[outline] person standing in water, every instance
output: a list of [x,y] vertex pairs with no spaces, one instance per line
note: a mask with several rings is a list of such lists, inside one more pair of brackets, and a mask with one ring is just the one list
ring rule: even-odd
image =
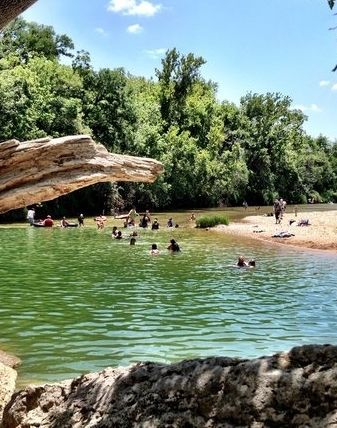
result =
[[167,248],[170,252],[174,253],[175,252],[180,252],[180,248],[178,243],[173,239],[170,240],[170,244]]

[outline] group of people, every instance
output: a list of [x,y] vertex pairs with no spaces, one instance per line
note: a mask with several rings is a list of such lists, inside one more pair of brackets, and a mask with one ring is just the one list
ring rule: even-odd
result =
[[[169,246],[167,248],[169,251],[173,253],[180,252],[180,247],[178,243],[173,239],[171,239],[170,242]],[[120,240],[124,239],[123,238],[122,231],[118,230],[117,226],[113,226],[112,233],[111,235],[113,239]],[[135,229],[128,237],[130,245],[135,245],[137,240],[138,234],[138,233]],[[151,255],[155,255],[159,254],[158,244],[154,243],[153,243],[151,247],[150,253]]]
[[[144,228],[151,227],[152,230],[159,230],[160,226],[157,217],[151,222],[151,215],[149,211],[150,210],[146,210],[144,214],[138,214],[134,206],[129,212],[125,219],[124,224],[124,228],[136,226],[136,221],[137,217],[141,217],[139,221],[139,227]],[[175,227],[176,228],[180,226],[176,223],[174,223],[173,219],[174,218],[170,217],[167,222],[167,227],[171,228]],[[192,218],[195,219],[194,213]]]
[[[54,225],[54,221],[50,215],[48,215],[43,219],[35,220],[36,211],[34,207],[30,207],[27,212],[27,217],[28,223],[32,226],[49,227],[53,227]],[[84,226],[84,216],[85,215],[81,214],[78,217],[78,223],[72,223],[67,220],[65,216],[61,219],[59,226],[64,228],[77,226],[82,227]]]
[[237,267],[255,267],[256,265],[256,264],[255,260],[251,260],[247,261],[245,260],[244,256],[240,255],[238,258],[237,265]]

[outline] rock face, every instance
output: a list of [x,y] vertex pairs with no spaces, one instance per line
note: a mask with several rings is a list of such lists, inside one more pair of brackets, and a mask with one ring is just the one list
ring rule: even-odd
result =
[[53,199],[76,190],[99,182],[118,181],[153,182],[164,169],[160,162],[150,159],[109,153],[104,146],[97,144],[88,135],[77,135],[53,139],[47,138],[19,143],[16,139],[0,143],[0,213],[32,204]]
[[5,428],[40,426],[38,427],[93,427],[97,428],[118,427],[141,427],[145,428],[156,427],[220,427],[224,428],[237,427],[297,427],[310,428],[337,427],[337,346],[311,346],[295,347],[289,352],[252,360],[244,360],[228,358],[209,358],[201,360],[192,360],[170,365],[150,363],[139,364],[125,369],[107,369],[99,373],[87,375],[61,384],[27,388],[15,394],[5,410],[3,423]]
[[12,368],[0,362],[0,421],[2,418],[2,416],[5,406],[9,401],[15,389],[15,384],[17,375],[16,371]]
[[30,6],[38,0],[1,0],[0,5],[0,30],[11,20],[15,18]]

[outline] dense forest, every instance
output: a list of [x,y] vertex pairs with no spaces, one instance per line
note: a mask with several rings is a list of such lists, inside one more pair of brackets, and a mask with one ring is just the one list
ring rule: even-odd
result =
[[[209,207],[240,204],[245,200],[250,204],[270,204],[277,195],[292,203],[305,203],[312,197],[316,202],[337,201],[337,145],[323,136],[314,138],[306,133],[303,128],[306,117],[302,112],[291,107],[292,99],[279,93],[256,94],[251,92],[242,97],[239,104],[218,100],[216,83],[203,79],[201,71],[206,60],[191,53],[184,55],[173,49],[167,51],[159,69],[154,70],[155,78],[149,79],[132,75],[122,68],[96,70],[92,67],[89,52],[76,50],[72,41],[67,35],[57,35],[52,27],[31,23],[19,18],[10,24],[0,35],[0,141],[14,138],[25,140],[46,136],[54,137],[88,132],[95,141],[102,143],[111,152],[151,157],[160,160],[165,165],[165,172],[154,184],[126,183],[106,183],[83,189],[45,204],[49,212],[55,215],[77,215],[80,211],[89,214],[108,213],[112,208],[126,209],[134,204],[140,208],[160,209]],[[24,213],[20,210],[9,214],[13,218]],[[64,57],[68,57],[69,65],[65,65]]]

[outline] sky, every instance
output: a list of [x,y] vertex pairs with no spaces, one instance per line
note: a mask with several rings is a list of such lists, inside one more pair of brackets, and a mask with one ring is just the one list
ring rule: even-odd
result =
[[22,15],[25,19],[47,25],[52,25],[58,34],[67,34],[74,41],[76,49],[89,51],[94,69],[123,67],[127,71],[138,76],[155,77],[155,69],[161,67],[161,60],[168,49],[176,48],[182,54],[192,53],[203,58],[208,62],[201,69],[201,76],[218,84],[218,99],[239,103],[241,97],[250,92],[256,93],[279,92],[290,97],[294,108],[300,108],[308,117],[305,128],[309,134],[315,136],[322,134],[333,140],[337,139],[337,73],[331,71],[337,62],[337,30],[329,32],[329,28],[337,26],[337,18],[329,8],[326,0],[40,0]]

